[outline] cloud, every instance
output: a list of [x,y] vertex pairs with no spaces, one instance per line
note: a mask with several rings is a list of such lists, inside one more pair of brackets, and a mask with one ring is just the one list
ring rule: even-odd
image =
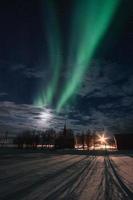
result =
[[26,69],[27,66],[23,64],[13,64],[15,65],[11,65],[11,68],[13,71],[17,71],[21,70]]
[[4,92],[0,92],[0,97],[4,97],[8,95],[8,93]]
[[[3,131],[3,126],[5,130],[9,130],[11,132],[20,132],[27,129],[33,129],[44,130],[48,128],[54,128],[57,130],[59,130],[63,128],[64,127],[65,117],[65,113],[62,113],[62,115],[56,114],[55,110],[50,109],[45,107],[44,108],[36,107],[32,105],[22,104],[17,104],[13,102],[6,101],[4,102],[0,102],[0,123]],[[70,127],[77,123],[77,122],[76,118],[75,120],[71,118],[68,121]]]
[[45,73],[47,78],[48,69],[47,71],[44,67],[42,70],[42,67],[32,66],[30,66],[22,64],[15,64],[17,65],[12,65],[11,68],[12,71],[16,71],[24,75],[25,77],[30,78],[43,78],[45,77]]
[[118,63],[113,63],[105,61],[94,60],[91,65],[87,72],[82,84],[81,88],[77,93],[76,91],[77,96],[75,106],[75,110],[79,113],[78,117],[80,120],[81,124],[86,124],[86,127],[93,129],[101,127],[106,127],[108,128],[114,126],[115,123],[118,126],[125,126],[132,121],[133,117],[133,95],[132,91],[133,85],[133,69],[128,67],[124,66]]
[[8,61],[0,60],[0,65],[1,71],[3,68],[7,68],[5,69],[11,74],[15,72],[19,75],[24,75],[24,77],[29,78],[40,78],[40,79],[48,77],[48,73],[49,73],[48,69],[45,68],[47,67],[40,65],[29,65],[21,63],[13,63],[10,61]]
[[[92,129],[90,130],[99,129],[105,127],[111,129],[114,125],[119,126],[124,126],[132,121],[133,117],[133,93],[132,95],[133,82],[132,69],[126,70],[126,67],[116,63],[111,63],[106,61],[102,61],[94,60],[91,65],[82,84],[81,88],[76,94],[76,99],[75,104],[66,106],[68,107],[62,109],[61,113],[57,114],[55,110],[47,107],[42,108],[31,105],[25,104],[17,104],[13,102],[8,101],[0,102],[0,120],[1,128],[3,127],[13,131],[21,131],[27,129],[38,129],[43,130],[49,128],[54,128],[57,130],[63,129],[65,118],[67,118],[68,127],[73,128],[76,132],[80,132],[83,130]],[[33,68],[26,68],[26,66],[20,65],[19,70],[23,72],[29,78],[33,76],[38,77],[44,76],[43,72],[39,71],[36,76],[36,70]],[[0,97],[7,94],[1,93]],[[15,66],[13,70],[18,70]]]

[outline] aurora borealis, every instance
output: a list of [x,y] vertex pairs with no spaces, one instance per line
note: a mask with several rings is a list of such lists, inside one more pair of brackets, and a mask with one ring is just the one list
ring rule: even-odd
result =
[[76,6],[73,16],[71,27],[72,32],[72,36],[70,42],[70,55],[68,55],[69,61],[71,63],[72,67],[73,68],[69,69],[71,71],[71,75],[69,80],[66,84],[63,90],[65,90],[64,91],[58,103],[57,108],[58,112],[61,109],[64,104],[67,104],[67,102],[72,95],[73,95],[80,85],[92,58],[95,51],[98,46],[100,41],[102,37],[105,33],[111,21],[119,3],[119,0],[114,1],[110,0],[105,1],[103,0],[82,0],[84,1],[77,0],[79,1],[75,1]]
[[132,26],[132,1],[112,0],[19,0],[9,1],[11,0],[0,1],[0,78],[0,129],[7,127],[9,130],[13,128],[20,131],[24,128],[42,129],[47,127],[58,129],[62,129],[64,122],[64,118],[68,118],[68,125],[76,131],[81,130],[103,128],[103,126],[112,131],[116,125],[123,129],[128,125],[132,124],[133,116],[133,71]]
[[[39,94],[36,98],[35,96],[35,100],[34,104],[38,106],[41,106],[50,105],[53,99],[53,97],[56,93],[58,81],[59,79],[60,67],[62,63],[61,58],[61,50],[60,37],[58,24],[54,7],[54,2],[52,1],[46,1],[44,2],[46,3],[42,2],[42,7],[46,6],[47,6],[47,10],[48,20],[46,24],[46,20],[43,19],[46,32],[43,33],[46,34],[47,40],[47,46],[49,61],[49,65],[51,69],[51,76],[48,78],[50,79],[47,84],[49,85],[44,86],[44,84],[42,81],[41,86],[42,86],[40,91],[39,89]],[[42,12],[44,12],[44,9],[42,8]],[[43,16],[45,19],[44,13]]]
[[[95,51],[98,47],[100,41],[103,36],[108,28],[110,23],[119,4],[119,0],[114,1],[110,0],[104,1],[106,0],[85,0],[81,1],[74,1],[74,8],[71,21],[71,29],[70,34],[69,49],[67,57],[67,70],[71,74],[69,78],[64,85],[61,94],[58,99],[56,110],[59,112],[62,107],[66,104],[68,104],[69,99],[75,94],[75,90],[79,88],[81,84],[87,69]],[[56,90],[60,87],[59,82],[60,72],[60,68],[62,64],[62,60],[61,45],[61,34],[59,33],[59,29],[57,19],[52,1],[49,2],[52,2],[47,5],[48,9],[47,10],[50,16],[48,22],[44,26],[46,25],[48,46],[48,53],[50,62],[51,72],[52,77],[48,82],[48,86],[43,86],[39,94],[35,99],[35,105],[43,106],[47,105],[51,105],[54,95],[57,95]]]

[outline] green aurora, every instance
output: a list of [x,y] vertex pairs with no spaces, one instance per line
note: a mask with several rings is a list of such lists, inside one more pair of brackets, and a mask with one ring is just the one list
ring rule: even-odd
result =
[[[60,96],[59,95],[58,101],[56,107],[56,111],[60,112],[62,108],[69,104],[69,101],[74,97],[76,93],[79,89],[90,64],[92,58],[108,28],[118,7],[120,3],[120,0],[74,0],[74,9],[72,14],[72,18],[70,24],[70,37],[69,46],[67,58],[67,71],[70,75],[68,81],[67,79],[65,83]],[[58,22],[55,10],[55,6],[53,3],[54,1],[50,0],[52,1],[48,1],[48,15],[49,22],[48,24],[44,24],[46,33],[49,59],[49,65],[51,68],[51,79],[50,77],[47,87],[43,82],[38,95],[35,97],[34,105],[43,107],[44,106],[52,104],[54,98],[57,93],[57,89],[59,86],[59,79],[61,74],[62,58],[62,39],[60,34]]]
[[75,3],[75,9],[73,14],[73,18],[71,26],[72,26],[71,31],[70,50],[68,65],[73,66],[69,69],[70,71],[70,77],[63,89],[64,92],[62,94],[57,105],[57,112],[59,112],[63,106],[68,103],[69,100],[75,93],[80,87],[82,81],[90,63],[95,51],[98,47],[100,41],[104,35],[108,28],[114,15],[117,8],[120,2],[120,0],[76,0]]
[[47,16],[48,14],[47,20],[48,18],[48,22],[44,24],[46,37],[47,37],[47,44],[49,60],[49,65],[51,68],[51,76],[47,86],[46,87],[44,83],[42,83],[42,86],[39,92],[39,95],[35,98],[34,105],[44,107],[42,106],[49,105],[53,102],[52,101],[57,89],[60,72],[60,67],[62,62],[61,53],[61,46],[60,33],[57,18],[55,11],[55,6],[53,1],[52,0],[48,1],[50,0],[47,1],[48,5],[47,11],[48,10]]

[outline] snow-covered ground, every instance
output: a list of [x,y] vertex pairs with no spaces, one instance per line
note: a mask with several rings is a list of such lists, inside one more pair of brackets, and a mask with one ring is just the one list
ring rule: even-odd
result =
[[0,155],[0,200],[61,200],[59,199],[66,200],[133,200],[133,154],[122,154],[110,155],[106,154],[104,155],[100,154],[96,155],[94,154],[86,155],[68,154],[38,153],[34,153],[11,153]]

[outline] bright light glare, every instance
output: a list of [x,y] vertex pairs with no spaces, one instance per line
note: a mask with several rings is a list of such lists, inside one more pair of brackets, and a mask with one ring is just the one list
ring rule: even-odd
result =
[[98,135],[99,139],[99,140],[101,143],[102,144],[107,144],[107,139],[109,139],[105,137],[103,133],[102,137],[101,135]]

